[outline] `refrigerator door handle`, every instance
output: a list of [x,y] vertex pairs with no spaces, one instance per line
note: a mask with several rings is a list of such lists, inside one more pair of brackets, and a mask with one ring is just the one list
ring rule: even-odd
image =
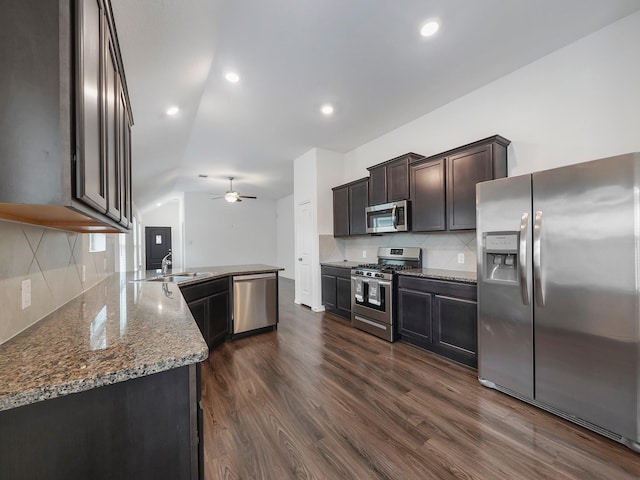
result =
[[545,306],[543,285],[541,267],[541,239],[542,219],[543,211],[536,211],[535,216],[533,238],[533,268],[536,304],[540,307],[544,307]]
[[524,305],[529,305],[530,302],[528,290],[529,291],[527,279],[527,248],[526,248],[528,237],[528,225],[529,217],[528,213],[523,213],[521,218],[519,244],[518,259],[518,264],[521,295],[522,301]]

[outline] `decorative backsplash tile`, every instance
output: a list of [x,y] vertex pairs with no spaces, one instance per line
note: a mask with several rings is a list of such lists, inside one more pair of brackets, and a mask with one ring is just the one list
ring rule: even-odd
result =
[[[340,261],[345,260],[366,263],[375,262],[377,258],[377,247],[422,247],[423,267],[428,268],[465,271],[476,271],[476,231],[455,233],[447,232],[430,234],[412,233],[395,233],[376,236],[367,236],[336,239],[329,235],[320,235],[320,261]],[[458,263],[458,257],[460,253],[464,254],[464,263]]]
[[[66,232],[29,225],[4,221],[0,222],[0,344],[19,333],[112,273],[115,268],[115,254],[117,246],[117,235],[106,235],[106,251],[89,253],[89,235]],[[22,310],[22,280],[31,280],[31,305]]]

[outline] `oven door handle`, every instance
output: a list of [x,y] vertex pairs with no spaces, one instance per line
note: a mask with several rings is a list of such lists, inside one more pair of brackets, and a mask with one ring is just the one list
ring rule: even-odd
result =
[[[379,284],[379,285],[386,286],[391,286],[391,282],[384,281],[380,280],[377,280]],[[360,280],[364,283],[368,283],[373,280],[376,280],[374,279],[363,278]],[[354,280],[358,277],[352,277],[353,281]]]

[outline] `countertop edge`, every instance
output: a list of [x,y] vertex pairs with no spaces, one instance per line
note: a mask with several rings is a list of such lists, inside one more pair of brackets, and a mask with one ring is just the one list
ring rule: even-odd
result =
[[472,285],[477,285],[477,279],[470,277],[475,277],[475,272],[459,272],[446,270],[428,269],[413,269],[411,270],[403,270],[398,272],[398,275],[403,276],[434,279],[437,280],[450,281]]
[[[0,394],[0,412],[43,401],[89,390],[95,388],[138,378],[204,361],[208,357],[209,351],[198,330],[199,342],[190,332],[185,338],[191,337],[189,341],[196,340],[192,347],[182,348],[182,352],[169,353],[165,356],[152,353],[152,359],[148,362],[123,361],[124,365],[111,370],[108,365],[100,371],[87,370],[85,375],[74,374],[73,378],[53,380],[49,383],[38,381],[20,383],[20,388],[9,388]],[[49,328],[68,329],[65,325],[70,315],[77,316],[78,308],[99,289],[106,291],[105,283],[109,282],[112,290],[117,279],[114,273],[67,303],[0,347],[8,348],[8,361],[23,361],[20,351],[33,341],[45,344],[45,338]],[[249,264],[214,267],[202,267],[189,270],[203,272],[211,271],[211,275],[191,279],[173,284],[180,287],[225,277],[284,271],[282,267],[259,264]],[[143,292],[160,292],[168,282],[144,282],[144,278],[135,278],[137,274],[129,273],[124,283],[137,283],[141,280],[145,286]],[[178,308],[170,315],[178,315],[186,321],[190,320],[194,329],[198,328],[183,296],[178,294]],[[78,360],[72,359],[65,370],[34,371],[25,377],[32,378],[40,375],[56,377],[72,368],[78,368]],[[143,315],[153,315],[148,306],[144,307]],[[86,323],[91,319],[78,317],[77,322]],[[130,312],[131,317],[139,317],[139,312]],[[56,352],[64,357],[66,353]]]

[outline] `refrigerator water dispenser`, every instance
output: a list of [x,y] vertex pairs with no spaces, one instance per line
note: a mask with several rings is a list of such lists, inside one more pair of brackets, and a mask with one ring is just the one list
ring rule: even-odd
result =
[[518,263],[517,259],[518,251],[519,232],[514,231],[512,232],[488,232],[483,234],[484,280],[518,284],[517,267]]

